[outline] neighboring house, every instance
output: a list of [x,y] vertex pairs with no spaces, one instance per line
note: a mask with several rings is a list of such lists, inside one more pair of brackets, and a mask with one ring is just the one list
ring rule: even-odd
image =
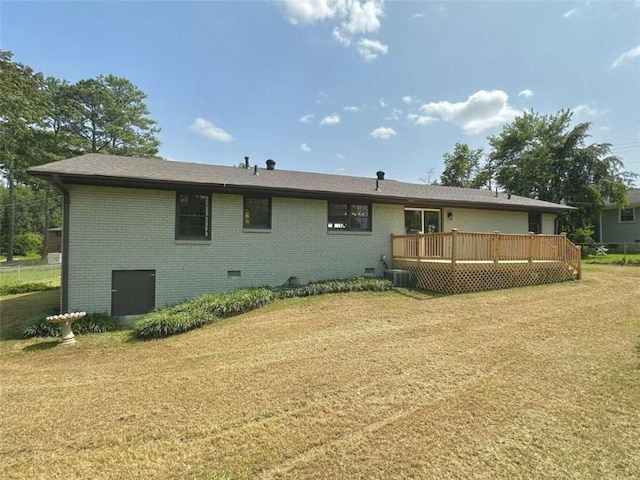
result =
[[62,250],[62,227],[57,227],[55,228],[50,228],[47,233],[47,253],[60,253]]
[[604,243],[611,251],[624,251],[626,244],[626,250],[630,252],[640,252],[640,189],[630,189],[627,191],[630,203],[628,207],[624,209],[620,209],[615,205],[606,205],[600,214],[598,243]]
[[304,282],[357,275],[383,275],[383,258],[390,261],[392,234],[418,232],[460,231],[553,234],[555,219],[571,207],[490,191],[405,183],[384,179],[384,172],[377,172],[377,179],[279,170],[270,159],[267,168],[242,168],[93,154],[89,154],[29,169],[31,174],[54,183],[64,194],[62,310],[104,311],[125,317],[207,293],[221,292],[244,286],[281,285],[292,275]]

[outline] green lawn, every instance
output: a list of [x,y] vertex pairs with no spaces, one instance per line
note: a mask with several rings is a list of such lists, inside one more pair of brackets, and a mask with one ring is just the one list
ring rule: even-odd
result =
[[640,253],[627,253],[626,255],[619,253],[611,253],[601,256],[590,256],[583,261],[589,264],[624,265],[622,264],[631,265],[640,265]]
[[16,339],[20,338],[20,328],[25,320],[48,309],[59,305],[60,297],[60,289],[52,289],[52,290],[5,296],[0,298],[0,340]]
[[60,286],[60,264],[55,265],[47,265],[25,266],[19,265],[8,267],[0,266],[0,285],[29,282],[42,282],[47,283],[53,286]]
[[[7,479],[240,479],[493,479],[500,478],[635,479],[640,469],[640,301],[640,268],[588,264],[582,281],[461,295],[423,296],[410,291],[327,295],[274,302],[261,309],[163,340],[136,342],[127,331],[79,336],[76,345],[62,346],[56,339],[0,340],[0,478]],[[14,296],[13,313],[45,303],[48,292]],[[8,321],[3,298],[0,327]]]

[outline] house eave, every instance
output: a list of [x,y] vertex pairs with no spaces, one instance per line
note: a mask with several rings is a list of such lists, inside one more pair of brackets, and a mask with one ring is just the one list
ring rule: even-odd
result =
[[218,183],[189,182],[181,181],[135,178],[128,178],[112,176],[66,174],[38,171],[28,171],[32,176],[51,181],[59,181],[66,185],[84,185],[108,187],[131,188],[161,190],[173,190],[236,194],[243,195],[247,194],[293,198],[331,200],[346,200],[354,202],[392,204],[418,207],[439,208],[460,208],[483,209],[511,211],[532,211],[546,213],[563,214],[575,209],[573,207],[561,205],[547,206],[539,206],[481,201],[467,201],[430,198],[419,198],[407,196],[385,195],[383,191],[376,191],[369,194],[288,188]]

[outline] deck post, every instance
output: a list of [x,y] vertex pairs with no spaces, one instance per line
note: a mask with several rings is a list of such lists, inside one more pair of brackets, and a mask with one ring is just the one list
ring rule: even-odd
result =
[[393,259],[396,255],[395,254],[395,245],[394,234],[392,234],[390,235],[391,239],[391,257],[392,261]]
[[494,231],[494,235],[493,250],[492,254],[493,258],[493,262],[497,265],[499,262],[500,240],[500,232],[498,231]]
[[528,263],[531,264],[533,263],[533,244],[535,233],[533,232],[529,232],[530,236],[528,244],[529,248],[528,255]]
[[561,232],[561,236],[563,237],[562,252],[560,260],[566,262],[567,258],[567,233],[565,232]]
[[452,238],[451,253],[451,259],[452,267],[455,267],[456,262],[457,258],[457,237],[458,231],[457,227],[452,229],[452,233],[451,240]]
[[577,261],[578,259],[577,266],[578,266],[577,271],[577,279],[580,280],[582,279],[582,267],[581,263],[582,255],[582,247],[583,246],[579,245],[577,246],[578,250],[578,256]]
[[424,234],[418,234],[417,239],[416,253],[418,260],[422,257],[424,256],[424,240],[425,242]]

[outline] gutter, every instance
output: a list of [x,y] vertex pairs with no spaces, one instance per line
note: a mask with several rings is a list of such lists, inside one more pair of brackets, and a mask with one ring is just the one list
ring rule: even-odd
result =
[[60,307],[61,313],[66,313],[69,308],[68,294],[69,278],[69,250],[70,212],[70,195],[68,190],[61,181],[58,175],[52,175],[49,178],[50,182],[62,192],[63,196],[63,215],[62,238],[62,252],[61,275],[61,305]]
[[[233,185],[225,183],[210,184],[195,182],[178,182],[171,180],[133,179],[124,179],[120,177],[102,176],[90,176],[78,174],[63,174],[65,183],[72,184],[112,187],[204,192],[209,193],[249,194],[293,198],[305,198],[309,199],[361,201],[367,203],[402,204],[406,206],[421,206],[501,210],[506,211],[531,211],[561,214],[573,210],[574,207],[559,205],[557,207],[514,204],[506,203],[496,203],[485,201],[476,201],[418,198],[381,194],[372,190],[370,194],[360,192],[356,193],[272,187],[257,185]],[[41,172],[30,170],[29,173],[37,177],[46,178],[51,175],[59,176],[52,172]]]

